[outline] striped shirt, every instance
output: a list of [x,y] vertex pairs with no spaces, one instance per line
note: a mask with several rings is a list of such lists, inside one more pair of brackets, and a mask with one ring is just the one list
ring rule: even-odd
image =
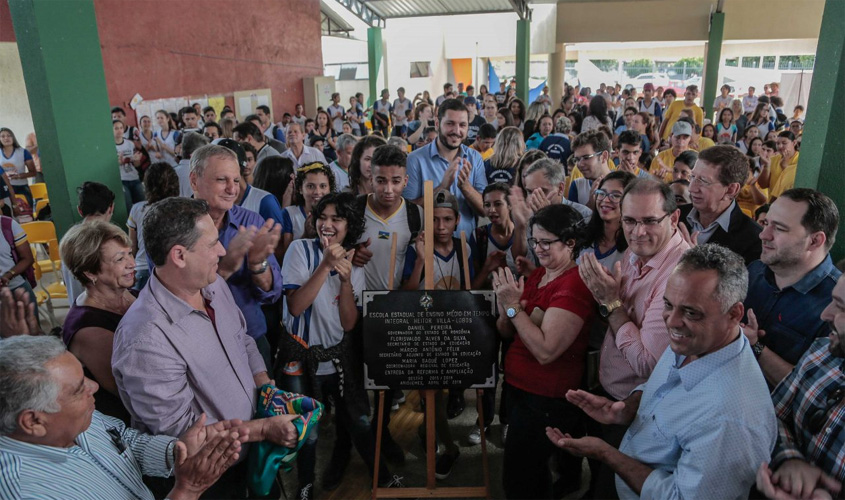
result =
[[839,481],[845,481],[845,404],[840,400],[827,411],[825,423],[820,432],[812,434],[807,428],[810,419],[817,409],[827,409],[827,400],[834,391],[845,386],[844,360],[831,354],[829,350],[829,338],[820,338],[814,342],[792,371],[773,391],[772,396],[778,421],[778,439],[772,458],[773,470],[788,459],[799,459],[808,461]]
[[[121,421],[94,411],[90,427],[77,437],[74,446],[62,448],[31,444],[4,436],[0,436],[0,500],[36,498],[40,500],[101,499],[130,499],[151,500],[155,498],[142,481],[142,474],[163,477],[171,475],[165,459],[167,445],[175,438],[164,436],[152,436],[126,427]],[[121,453],[107,430],[114,429],[120,434],[126,449]]]
[[669,334],[662,316],[664,306],[663,295],[669,276],[684,252],[690,248],[677,231],[660,251],[644,263],[628,248],[622,262],[623,281],[620,298],[630,321],[620,327],[615,336],[609,327],[601,351],[599,376],[601,384],[605,391],[618,400],[626,398],[634,388],[646,381],[669,343]]

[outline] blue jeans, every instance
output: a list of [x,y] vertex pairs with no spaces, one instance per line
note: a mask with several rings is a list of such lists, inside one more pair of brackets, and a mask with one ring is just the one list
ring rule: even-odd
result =
[[139,180],[135,180],[131,181],[122,181],[127,213],[128,214],[133,204],[138,203],[145,200],[145,194],[142,182]]
[[[315,378],[320,387],[324,398],[333,397],[336,420],[336,436],[335,448],[342,453],[347,451],[349,438],[367,466],[372,478],[374,461],[374,442],[371,437],[369,420],[367,416],[363,415],[356,419],[352,418],[347,410],[345,402],[340,393],[338,373],[326,375],[319,375]],[[313,428],[307,440],[303,445],[297,458],[298,478],[300,488],[315,481],[316,452],[319,426]],[[285,375],[280,378],[278,386],[287,391],[308,395],[304,390],[304,377]],[[380,464],[379,477],[382,481],[391,477],[383,459]]]

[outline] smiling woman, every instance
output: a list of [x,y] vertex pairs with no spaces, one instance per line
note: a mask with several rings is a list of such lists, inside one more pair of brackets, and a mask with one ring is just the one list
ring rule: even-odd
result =
[[71,306],[63,327],[63,339],[68,348],[83,364],[86,375],[101,386],[95,395],[96,407],[101,413],[118,418],[129,424],[129,416],[120,399],[111,369],[112,347],[114,332],[123,316],[135,299],[137,293],[129,289],[135,284],[135,263],[129,238],[119,227],[104,221],[90,221],[71,228],[62,239],[60,249],[62,261],[86,289]]

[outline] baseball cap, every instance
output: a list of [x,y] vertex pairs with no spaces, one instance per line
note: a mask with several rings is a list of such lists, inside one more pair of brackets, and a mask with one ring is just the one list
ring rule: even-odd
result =
[[449,208],[453,210],[457,216],[458,212],[459,214],[458,203],[454,195],[450,191],[443,189],[439,189],[434,192],[434,208]]
[[221,140],[216,144],[227,148],[234,152],[237,156],[239,168],[246,168],[247,162],[245,151],[241,145],[237,142],[232,139],[225,138]]
[[672,130],[672,135],[683,135],[692,136],[692,127],[688,122],[684,121],[678,121],[673,125]]
[[477,101],[474,96],[468,96],[463,99],[463,103],[466,105],[476,105]]
[[649,82],[650,83],[645,83],[643,87],[643,91],[654,91],[654,87],[653,83]]

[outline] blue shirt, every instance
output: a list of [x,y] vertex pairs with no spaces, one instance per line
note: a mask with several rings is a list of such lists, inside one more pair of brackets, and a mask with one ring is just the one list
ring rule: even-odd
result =
[[[229,277],[227,281],[235,302],[241,310],[247,322],[247,332],[252,338],[257,339],[265,335],[267,330],[264,314],[261,309],[261,305],[274,303],[280,298],[282,290],[282,280],[279,263],[272,254],[267,257],[268,265],[267,272],[272,273],[273,283],[270,291],[265,291],[253,283],[252,278],[245,256],[243,265],[238,272]],[[230,242],[237,234],[240,226],[261,228],[266,220],[257,213],[234,205],[227,213],[222,227],[219,231],[219,239],[224,248],[228,248]]]
[[283,211],[276,197],[268,192],[247,184],[244,196],[238,206],[258,213],[264,220],[271,219],[277,223],[281,224],[283,215]]
[[[94,411],[90,427],[75,438],[75,445],[68,448],[60,448],[28,443],[0,435],[0,499],[8,500],[24,498],[51,499],[102,499],[135,498],[145,500],[155,498],[142,481],[142,474],[168,478],[170,471],[166,464],[166,448],[174,438],[167,436],[152,436],[127,427],[121,421]],[[121,454],[107,431],[113,428],[118,431],[127,449]]]
[[[737,339],[721,349],[682,366],[686,357],[675,354],[669,347],[665,350],[647,382],[636,389],[643,392],[638,411],[618,450],[654,469],[643,484],[641,497],[659,499],[692,498],[711,499],[747,498],[760,463],[768,461],[776,440],[777,424],[767,385],[746,338],[740,333]],[[621,500],[640,498],[618,475],[616,479],[617,491]]]
[[795,365],[816,338],[827,336],[830,331],[828,323],[820,319],[821,312],[831,301],[832,291],[838,278],[842,273],[833,265],[832,258],[828,255],[825,260],[796,283],[782,290],[777,287],[774,274],[764,263],[758,260],[748,265],[749,283],[747,296],[744,302],[745,310],[753,309],[758,320],[759,328],[765,331],[766,335],[759,341],[790,364]]
[[[429,144],[410,153],[407,160],[408,183],[402,194],[406,199],[415,200],[423,197],[423,189],[424,181],[432,180],[435,188],[439,185],[449,166],[449,162],[439,154],[437,145],[439,138]],[[460,238],[460,231],[465,231],[467,239],[471,237],[477,225],[475,212],[458,187],[458,175],[449,189],[458,201],[461,218],[454,235]],[[472,164],[472,169],[469,180],[473,188],[480,194],[487,185],[484,166],[481,156],[478,152],[462,144],[458,153]]]
[[548,157],[556,160],[563,164],[565,164],[572,153],[570,140],[565,134],[553,133],[544,139],[539,145],[539,149],[547,154]]

